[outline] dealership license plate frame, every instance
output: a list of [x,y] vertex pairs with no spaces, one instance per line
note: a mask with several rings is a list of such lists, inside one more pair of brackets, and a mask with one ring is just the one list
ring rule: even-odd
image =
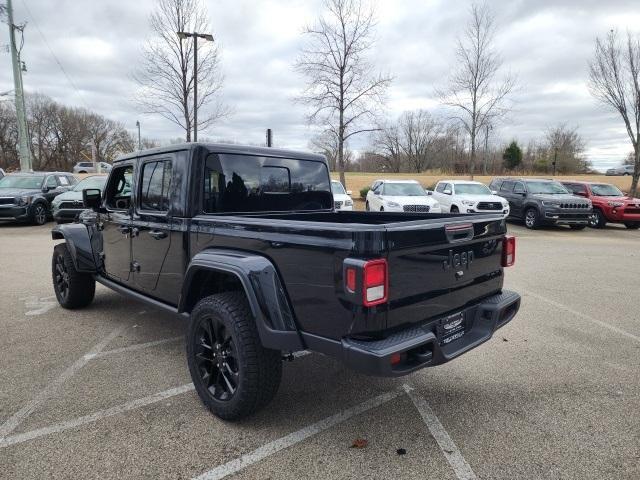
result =
[[440,320],[440,321],[437,327],[438,340],[439,346],[444,346],[448,345],[452,342],[461,338],[465,335],[466,329],[465,311],[461,311],[450,315]]

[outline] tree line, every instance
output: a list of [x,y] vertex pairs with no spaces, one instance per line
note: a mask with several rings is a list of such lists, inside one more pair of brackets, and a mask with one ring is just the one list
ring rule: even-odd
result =
[[[26,95],[25,102],[30,146],[34,170],[53,170],[70,171],[78,161],[92,161],[92,150],[95,146],[97,161],[111,162],[119,155],[137,150],[137,141],[125,128],[122,124],[86,109],[66,106],[42,94]],[[0,167],[10,171],[19,169],[17,121],[16,112],[11,102],[0,102]],[[143,147],[149,148],[155,146],[155,142],[145,139]]]

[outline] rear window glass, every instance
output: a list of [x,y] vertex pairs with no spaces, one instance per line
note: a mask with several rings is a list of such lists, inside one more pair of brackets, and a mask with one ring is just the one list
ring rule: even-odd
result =
[[326,165],[322,162],[306,160],[286,159],[236,154],[211,154],[206,161],[203,183],[203,211],[207,213],[232,213],[318,210],[331,209],[333,205],[329,176]]

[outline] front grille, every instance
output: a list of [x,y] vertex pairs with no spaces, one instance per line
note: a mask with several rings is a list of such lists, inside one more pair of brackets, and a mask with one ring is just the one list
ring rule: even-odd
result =
[[73,201],[64,201],[66,202],[61,202],[58,208],[61,209],[82,209],[83,207],[82,201],[77,203]]
[[11,205],[15,204],[15,198],[13,197],[3,197],[1,198],[0,199],[0,205]]
[[566,209],[588,209],[589,205],[586,203],[562,203],[561,202],[560,207]]
[[479,210],[501,210],[504,208],[503,207],[502,203],[498,202],[479,202],[477,206],[478,211]]
[[557,217],[563,220],[588,220],[592,215],[588,213],[547,213],[547,217]]
[[342,201],[335,201],[334,204],[334,208],[337,209],[341,208],[343,203]]
[[429,206],[425,205],[404,205],[403,207],[403,211],[406,212],[427,213],[429,212],[430,208]]

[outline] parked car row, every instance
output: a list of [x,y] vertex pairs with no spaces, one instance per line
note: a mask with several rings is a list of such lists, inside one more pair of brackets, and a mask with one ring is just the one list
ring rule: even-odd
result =
[[496,213],[510,219],[523,221],[527,228],[534,229],[544,225],[566,225],[575,230],[581,230],[587,227],[602,228],[609,222],[623,224],[630,229],[640,229],[640,199],[627,196],[614,185],[597,182],[575,181],[557,181],[549,179],[499,177],[492,180],[489,186],[474,181],[447,179],[438,182],[433,191],[426,190],[415,180],[380,179],[373,182],[366,196],[365,210],[384,212],[453,213],[467,214],[484,213]]
[[65,172],[33,172],[31,173],[13,173],[5,175],[0,179],[0,220],[24,221],[37,225],[42,225],[52,218],[59,223],[73,221],[83,209],[82,192],[83,188],[103,188],[107,176],[99,175],[88,177],[79,182],[73,174]]

